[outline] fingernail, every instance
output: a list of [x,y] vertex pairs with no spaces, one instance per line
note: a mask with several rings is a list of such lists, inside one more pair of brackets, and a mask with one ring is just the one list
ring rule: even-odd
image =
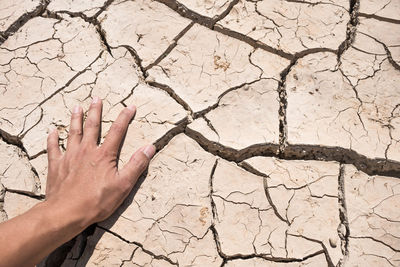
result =
[[95,96],[92,101],[92,104],[95,104],[99,102],[100,100],[100,98],[96,96]]
[[154,145],[148,145],[143,151],[143,153],[148,157],[146,158],[150,159],[154,156],[155,152],[156,149]]
[[80,105],[79,107],[78,105],[74,107],[73,112],[74,114],[75,112],[75,114],[80,112]]
[[129,105],[127,108],[133,111],[136,111],[136,106],[134,105]]

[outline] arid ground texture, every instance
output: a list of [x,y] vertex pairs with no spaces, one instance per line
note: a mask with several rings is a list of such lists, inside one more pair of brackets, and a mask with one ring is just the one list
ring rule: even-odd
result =
[[0,0],[0,222],[15,217],[45,198],[47,167],[46,138],[50,128],[58,127],[61,146],[64,150],[72,107],[79,104],[86,110],[94,96],[102,97],[104,104],[102,138],[106,136],[112,122],[126,105],[137,104],[138,112],[128,131],[120,160],[121,166],[139,146],[154,142],[158,150],[146,173],[118,211],[110,218],[87,229],[79,236],[50,255],[41,266],[280,266],[400,266],[400,0],[180,0]]

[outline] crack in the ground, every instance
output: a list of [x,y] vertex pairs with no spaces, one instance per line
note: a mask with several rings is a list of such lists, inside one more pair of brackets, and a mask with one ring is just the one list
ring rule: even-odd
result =
[[7,192],[16,194],[24,196],[38,200],[45,200],[46,196],[41,194],[39,195],[34,193],[30,191],[17,190],[6,188],[5,189],[6,194]]
[[177,94],[176,93],[172,88],[167,85],[159,83],[155,81],[146,81],[147,84],[153,87],[155,87],[164,91],[173,99],[186,110],[189,114],[193,114],[193,112],[190,106]]
[[171,259],[164,255],[158,255],[149,250],[145,248],[144,248],[143,244],[140,243],[135,241],[130,241],[126,239],[120,235],[110,230],[99,225],[96,226],[96,227],[108,233],[129,244],[132,244],[137,246],[141,248],[143,251],[144,252],[152,257],[152,258],[166,261],[171,264],[177,266],[179,266],[177,262],[172,261]]
[[147,72],[143,66],[142,61],[137,52],[134,48],[128,45],[119,45],[121,46],[114,47],[112,48],[117,48],[122,47],[126,49],[131,55],[140,71],[139,73],[140,75],[140,79],[144,81],[148,75]]
[[65,11],[67,10],[53,12],[48,10],[46,10],[46,11],[43,15],[46,17],[54,18],[63,20],[61,19],[64,19],[58,15],[61,14],[65,14],[71,17],[72,18],[80,18],[86,22],[95,26],[96,31],[99,35],[99,36],[101,43],[110,55],[112,55],[111,48],[106,38],[106,34],[96,16],[88,17],[88,16],[81,12],[77,12]]
[[283,57],[287,59],[292,59],[293,55],[290,54],[278,49],[269,46],[261,42],[255,40],[247,36],[234,31],[228,29],[219,25],[216,25],[218,21],[222,20],[223,18],[227,16],[232,9],[239,1],[237,0],[232,1],[227,9],[220,15],[214,18],[210,18],[202,15],[191,10],[184,5],[177,1],[173,0],[156,0],[156,1],[165,5],[183,17],[190,19],[194,22],[204,26],[210,29],[247,43],[255,48],[259,48],[266,51],[276,54]]
[[325,2],[321,1],[317,2],[313,2],[304,0],[285,0],[283,1],[288,2],[300,4],[304,4],[312,6],[321,5],[330,5],[345,9],[346,10],[347,10],[346,8],[340,5],[336,4],[332,2]]
[[375,238],[370,236],[349,236],[349,238],[356,239],[369,239],[373,241],[381,244],[395,252],[399,253],[400,251],[400,249],[397,249],[381,240]]
[[122,261],[119,267],[123,267],[127,261],[128,263],[131,262],[134,256],[134,255],[139,248],[140,247],[138,247],[134,249],[131,254],[129,258],[130,259],[122,260]]
[[288,103],[286,87],[286,78],[290,72],[291,68],[296,64],[297,60],[293,60],[295,61],[291,61],[290,65],[282,71],[280,75],[281,79],[279,82],[277,92],[278,90],[279,102],[279,108],[278,112],[279,124],[279,149],[280,153],[282,153],[287,145],[288,145],[288,136],[287,115],[287,107]]
[[[234,0],[228,9],[219,16],[217,16],[213,19],[199,14],[189,9],[185,6],[179,2],[174,0],[156,0],[156,1],[165,5],[183,17],[187,18],[214,31],[216,31],[230,37],[246,43],[256,49],[258,48],[265,51],[275,54],[289,60],[293,62],[298,60],[298,59],[310,54],[322,52],[331,52],[336,54],[340,54],[340,49],[336,49],[338,50],[323,47],[319,48],[312,48],[301,51],[294,54],[291,54],[279,49],[277,49],[266,44],[241,33],[226,28],[216,23],[221,20],[228,14],[228,10],[231,10],[236,4]],[[350,11],[355,14],[357,13],[352,10]]]
[[395,24],[400,24],[400,19],[396,19],[390,18],[385,17],[374,14],[368,14],[360,12],[358,15],[360,17],[369,18],[374,19],[380,21],[387,22]]
[[164,148],[173,138],[179,134],[184,133],[185,130],[190,121],[188,117],[186,117],[179,122],[177,122],[176,126],[171,129],[161,137],[158,139],[153,143],[156,147],[156,151],[158,152]]
[[0,32],[0,45],[1,45],[11,36],[16,32],[30,20],[35,17],[42,15],[46,10],[50,2],[50,0],[41,0],[39,4],[33,11],[25,13],[21,16],[13,23],[3,32]]
[[96,13],[96,14],[93,15],[92,18],[97,20],[98,16],[106,10],[115,0],[107,0],[104,4]]
[[339,215],[340,223],[337,230],[341,241],[341,249],[343,257],[339,261],[337,265],[339,267],[345,266],[349,256],[349,241],[350,231],[348,217],[347,212],[347,208],[345,190],[345,169],[344,171],[345,166],[341,163],[338,179],[338,193]]
[[353,150],[340,147],[329,147],[325,146],[300,144],[298,145],[288,144],[283,151],[279,151],[279,145],[270,143],[257,144],[238,150],[209,140],[200,133],[187,127],[183,132],[189,137],[194,140],[206,151],[229,161],[239,163],[244,160],[256,156],[274,157],[287,160],[306,160],[329,161],[335,161],[344,164],[353,164],[357,169],[362,171],[369,175],[380,175],[400,178],[400,162],[385,159],[377,158],[372,159],[360,154]]
[[262,177],[263,181],[264,190],[267,200],[269,204],[272,208],[274,212],[274,213],[280,220],[284,222],[288,225],[290,225],[290,223],[287,218],[283,218],[279,212],[277,207],[274,203],[271,196],[269,191],[268,180],[269,176],[268,175],[257,170],[249,164],[246,162],[242,162],[238,163],[238,166],[242,167],[243,169],[255,175]]
[[0,180],[0,222],[5,221],[3,220],[8,220],[8,216],[5,210],[4,209],[4,199],[6,191],[5,188],[1,182]]
[[288,263],[303,262],[309,259],[319,255],[324,254],[324,250],[320,250],[316,252],[308,255],[302,258],[290,258],[276,257],[272,257],[267,255],[259,254],[239,254],[231,256],[226,256],[226,260],[222,266],[228,262],[231,261],[240,259],[244,260],[247,259],[251,259],[258,258],[263,259],[267,261],[281,263]]
[[349,11],[350,19],[348,23],[347,24],[346,34],[346,38],[340,45],[338,49],[337,58],[339,65],[341,62],[341,57],[345,51],[349,48],[354,41],[355,39],[357,28],[358,23],[359,25],[358,13],[360,6],[360,0],[350,0],[349,3]]
[[167,48],[155,61],[144,68],[144,71],[146,71],[150,69],[161,62],[164,58],[168,56],[171,51],[177,46],[179,40],[192,28],[195,23],[192,21],[189,25],[184,28],[179,34],[172,39],[172,42]]
[[234,31],[231,30],[222,26],[223,25],[216,25],[211,28],[211,29],[238,40],[246,43],[256,49],[258,48],[265,51],[275,54],[289,60],[291,60],[296,56],[294,55],[286,52],[282,50],[277,49],[266,44],[262,42],[256,40],[244,34]]
[[[337,50],[326,48],[318,48],[308,49],[295,54],[290,54],[255,40],[250,37],[215,24],[226,17],[239,0],[232,1],[224,12],[213,18],[206,17],[191,10],[179,2],[172,0],[156,0],[172,9],[184,17],[189,18],[192,22],[174,38],[170,46],[152,63],[145,67],[142,66],[142,61],[135,49],[127,45],[121,45],[131,54],[140,70],[145,83],[164,91],[188,112],[188,116],[179,122],[170,130],[155,142],[158,153],[163,148],[177,135],[183,133],[198,143],[205,151],[229,161],[238,162],[239,166],[252,173],[263,177],[266,196],[277,217],[283,221],[289,223],[278,212],[269,195],[266,175],[257,171],[242,161],[255,156],[270,156],[288,160],[306,160],[335,161],[340,162],[339,187],[339,196],[338,194],[340,224],[338,228],[338,232],[341,242],[343,257],[339,262],[337,266],[344,266],[348,257],[348,245],[350,232],[346,207],[344,183],[344,164],[352,164],[358,169],[370,175],[385,175],[400,178],[400,162],[377,158],[372,160],[350,149],[312,145],[292,145],[287,143],[287,128],[286,113],[287,107],[286,78],[299,59],[310,54],[322,52],[336,53],[339,65],[343,54],[354,42],[359,16],[400,24],[398,20],[358,12],[360,0],[350,0],[350,20],[347,25],[346,38]],[[146,81],[147,76],[147,70],[161,62],[176,46],[180,38],[186,34],[195,23],[202,24],[210,29],[244,42],[252,46],[278,55],[291,61],[288,67],[281,72],[278,88],[279,98],[279,144],[266,143],[253,145],[243,149],[237,150],[209,140],[200,133],[187,127],[191,120],[203,116],[208,112],[218,107],[220,99],[227,93],[243,86],[243,85],[228,89],[218,98],[218,102],[204,110],[194,113],[189,105],[169,86],[152,81]],[[97,18],[114,0],[108,0],[102,8],[93,16],[89,17],[80,12],[61,11],[51,12],[47,10],[48,0],[42,0],[39,5],[34,11],[24,14],[4,32],[0,33],[0,45],[10,36],[20,29],[26,22],[37,16],[44,16],[60,18],[58,14],[66,14],[72,17],[80,17],[85,21],[94,25],[106,50],[111,54],[112,47],[108,44],[105,33]],[[213,234],[219,256],[223,259],[223,265],[230,261],[241,259],[261,258],[269,261],[282,262],[299,262],[324,253],[330,266],[333,265],[325,248],[301,259],[272,257],[269,255],[257,254],[241,255],[243,254],[227,255],[222,252],[218,234],[214,222],[209,228]],[[174,265],[180,265],[166,256],[156,255],[150,251],[144,249],[142,244],[131,242],[108,229],[96,226],[128,243],[137,245],[146,253],[154,258],[164,260]],[[27,159],[33,159],[28,157],[20,136],[13,136],[0,129],[0,137],[7,143],[18,147],[26,154]],[[218,217],[215,204],[212,198],[213,188],[213,176],[219,160],[216,160],[210,176],[210,194],[212,211],[214,220]],[[78,73],[62,87],[40,103],[39,106],[71,84],[73,80],[89,69],[90,65]],[[5,189],[6,192],[14,193],[41,200],[45,199],[45,195],[36,195],[31,192]],[[393,59],[387,45],[373,37],[367,35],[383,45],[390,62],[396,69],[400,70],[399,66]],[[304,1],[291,0],[287,2],[298,2],[305,3]],[[86,242],[80,254],[86,247]],[[39,155],[47,152],[41,151]],[[32,170],[37,175],[36,170]],[[94,62],[99,58],[101,53]],[[85,239],[87,243],[87,235]]]
[[[274,257],[268,254],[256,253],[249,254],[245,254],[237,253],[233,255],[228,255],[222,251],[221,244],[218,232],[214,223],[219,220],[216,205],[214,201],[213,196],[218,196],[214,194],[213,180],[214,176],[218,163],[218,159],[216,159],[211,171],[209,181],[209,187],[210,191],[209,194],[210,202],[212,209],[212,222],[209,228],[211,230],[216,246],[218,254],[223,260],[221,266],[224,266],[227,262],[240,259],[246,259],[259,258],[263,259],[267,261],[276,262],[286,263],[295,262],[301,262],[318,255],[322,254],[326,254],[324,250],[321,250],[306,256],[302,258],[294,258],[286,257],[288,258],[278,257]],[[250,204],[244,203],[239,203],[248,205]]]
[[238,90],[246,86],[249,86],[262,80],[267,80],[267,78],[260,78],[249,82],[245,82],[239,85],[229,88],[223,92],[217,97],[217,101],[213,104],[199,111],[193,113],[192,115],[193,119],[197,119],[198,118],[203,117],[208,113],[213,110],[219,107],[220,103],[220,102],[224,96],[233,91]]
[[331,259],[326,246],[325,245],[322,241],[308,237],[302,235],[288,234],[288,235],[305,239],[312,242],[319,244],[322,248],[323,253],[325,256],[328,266],[329,267],[333,267],[335,266],[332,261],[332,259]]
[[388,59],[391,64],[395,69],[400,71],[400,65],[394,60],[390,51],[388,47],[385,43],[370,35],[362,32],[359,32],[359,34],[362,34],[372,39],[378,43],[382,45],[386,53]]

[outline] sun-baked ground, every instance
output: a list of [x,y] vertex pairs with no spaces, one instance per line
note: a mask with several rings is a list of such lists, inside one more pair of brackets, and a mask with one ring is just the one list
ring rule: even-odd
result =
[[400,266],[400,0],[285,0],[94,0],[90,1],[66,0],[0,0],[0,221],[12,218],[45,198],[47,164],[46,137],[51,127],[58,127],[62,147],[67,136],[71,109],[78,104],[87,109],[93,96],[100,96],[104,101],[103,138],[122,107],[135,103],[139,111],[129,129],[121,156],[121,165],[142,144],[155,143],[158,151],[147,173],[122,206],[111,218],[95,225],[48,257],[40,266],[366,266]]

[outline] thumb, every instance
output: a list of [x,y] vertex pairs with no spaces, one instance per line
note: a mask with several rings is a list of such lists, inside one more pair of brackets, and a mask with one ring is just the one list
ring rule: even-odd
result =
[[154,145],[147,145],[149,146],[143,147],[134,153],[127,164],[126,164],[120,172],[121,177],[124,179],[128,180],[132,186],[136,183],[137,180],[143,172],[147,167],[151,159],[154,155],[156,149]]

